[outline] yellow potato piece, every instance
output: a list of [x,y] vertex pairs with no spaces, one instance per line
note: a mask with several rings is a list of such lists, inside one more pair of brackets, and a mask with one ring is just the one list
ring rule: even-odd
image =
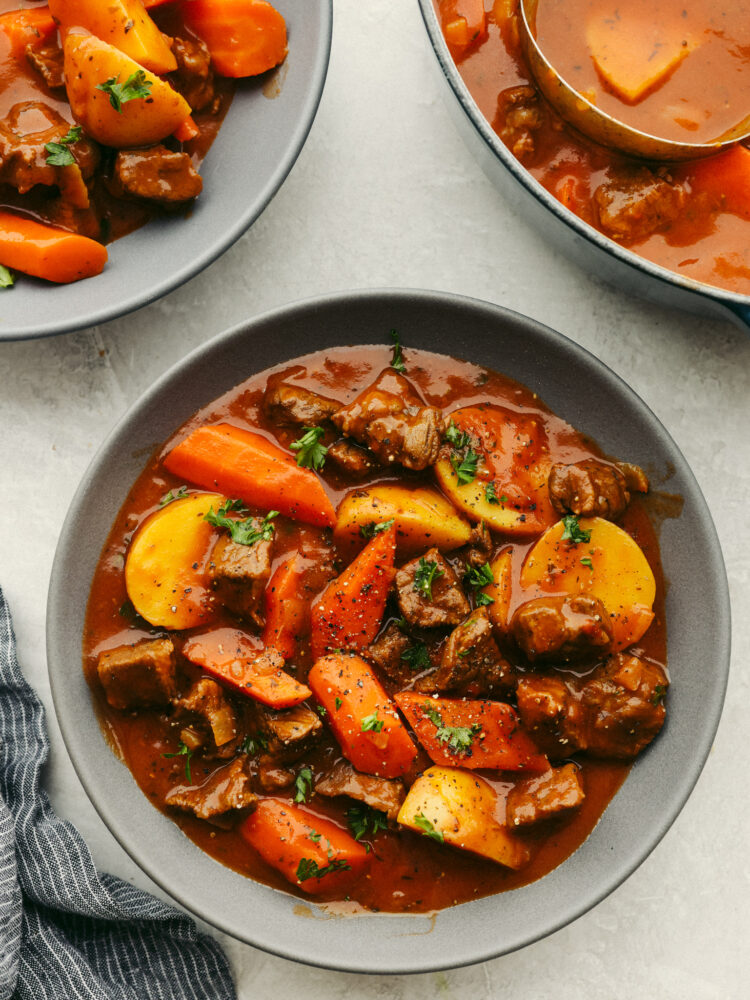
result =
[[363,544],[360,527],[393,519],[396,523],[398,552],[402,555],[417,553],[434,546],[443,551],[449,551],[468,543],[471,530],[469,523],[456,512],[452,504],[434,489],[420,487],[410,488],[396,485],[382,485],[354,491],[344,498],[339,507],[334,535],[338,544]]
[[[64,69],[68,99],[75,119],[89,136],[105,145],[115,148],[125,148],[152,145],[171,135],[190,114],[190,108],[185,99],[170,86],[113,46],[89,34],[68,34],[64,47]],[[145,73],[145,80],[151,84],[148,98],[136,98],[123,103],[120,112],[111,106],[109,94],[96,88],[101,84],[113,79],[122,84],[139,71]]]
[[128,595],[138,614],[153,625],[170,629],[183,629],[208,623],[215,614],[210,601],[210,584],[206,569],[208,556],[216,538],[216,530],[203,518],[212,505],[216,511],[226,499],[221,494],[201,493],[171,503],[150,515],[137,531],[129,547],[125,565],[125,582]]
[[514,869],[520,868],[528,859],[528,850],[496,819],[499,806],[497,794],[488,782],[476,775],[460,768],[433,766],[420,775],[410,789],[398,815],[398,823],[419,833],[438,839],[441,834],[445,843],[467,850]]
[[635,12],[629,12],[627,6],[619,5],[618,16],[594,16],[586,24],[586,42],[597,70],[621,100],[633,103],[664,84],[680,63],[698,44],[678,22],[668,25],[656,19],[645,20]]
[[580,518],[579,525],[582,530],[591,532],[589,542],[574,543],[561,539],[565,529],[562,519],[547,530],[528,554],[520,575],[521,588],[529,591],[529,599],[546,593],[565,594],[588,594],[599,599],[609,614],[614,636],[614,649],[623,649],[642,637],[653,620],[652,609],[656,591],[655,579],[644,553],[630,535],[612,522],[599,518]]
[[492,599],[492,603],[486,607],[494,626],[501,631],[506,631],[508,624],[508,615],[511,602],[512,590],[512,553],[511,549],[505,549],[493,560],[490,567],[493,575],[493,583],[489,584],[483,588],[482,592]]

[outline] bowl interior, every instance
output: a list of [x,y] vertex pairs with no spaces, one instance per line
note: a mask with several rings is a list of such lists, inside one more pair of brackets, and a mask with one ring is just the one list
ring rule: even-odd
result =
[[[129,412],[99,452],[78,489],[62,531],[52,575],[48,608],[48,662],[54,701],[66,743],[82,783],[110,830],[146,873],[186,907],[229,934],[287,958],[347,971],[418,972],[472,963],[511,951],[563,926],[603,898],[643,860],[674,820],[699,775],[719,720],[729,662],[729,609],[723,561],[711,519],[695,480],[673,441],[644,403],[613,373],[581,348],[540,324],[495,306],[473,300],[430,292],[382,291],[338,295],[284,308],[222,334],[164,375]],[[395,326],[404,344],[460,357],[500,370],[534,389],[554,411],[597,440],[606,451],[647,467],[656,482],[685,499],[681,518],[665,521],[661,530],[662,555],[667,581],[668,652],[672,678],[667,723],[661,736],[639,759],[588,841],[560,867],[531,886],[425,916],[372,915],[334,920],[317,906],[243,878],[204,855],[173,823],[149,804],[122,763],[110,752],[98,724],[81,666],[84,614],[94,568],[114,517],[150,452],[195,411],[251,373],[327,345],[384,342]]]
[[194,276],[230,247],[260,215],[292,168],[312,125],[325,81],[330,49],[332,17],[331,0],[279,0],[277,6],[287,20],[290,52],[283,66],[257,79],[242,80],[224,123],[200,170],[206,187],[187,217],[158,219],[109,246],[109,262],[101,276],[61,287],[21,275],[12,293],[3,294],[0,304],[0,341],[53,335],[106,321],[152,302]]

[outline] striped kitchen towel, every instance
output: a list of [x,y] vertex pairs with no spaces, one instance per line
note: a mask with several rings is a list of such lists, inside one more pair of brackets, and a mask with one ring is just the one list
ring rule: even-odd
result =
[[192,920],[154,897],[113,876],[97,872],[87,846],[74,826],[56,816],[40,783],[40,773],[49,752],[43,706],[19,670],[9,610],[0,589],[0,1000],[212,1000],[231,1000],[236,996],[227,960],[217,942],[198,933]]

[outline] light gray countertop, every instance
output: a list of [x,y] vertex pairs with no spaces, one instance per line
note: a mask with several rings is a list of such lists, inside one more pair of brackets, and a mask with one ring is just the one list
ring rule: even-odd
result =
[[415,0],[336,0],[333,53],[325,94],[308,143],[279,194],[248,235],[208,270],[163,300],[110,324],[50,340],[0,345],[0,579],[14,615],[21,664],[47,706],[53,753],[46,780],[56,809],[79,826],[100,867],[160,893],[125,854],[95,814],[70,764],[56,724],[46,674],[44,643],[46,588],[60,525],[79,478],[112,425],[156,376],[194,347],[230,325],[287,301],[340,289],[382,286],[422,287],[458,292],[500,303],[547,323],[586,347],[628,381],[668,428],[685,454],[713,512],[726,559],[734,616],[733,666],[723,719],[705,770],[678,821],[642,867],[610,897],[571,926],[520,952],[465,970],[414,977],[358,977],[304,968],[224,938],[242,999],[270,1000],[278,995],[335,998],[356,991],[361,998],[519,998],[526,1000],[730,1000],[747,997],[750,978],[749,746],[744,697],[748,696],[750,577],[750,449],[747,426],[750,379],[750,337],[730,324],[664,311],[601,284],[555,253],[495,191],[463,146],[449,119]]

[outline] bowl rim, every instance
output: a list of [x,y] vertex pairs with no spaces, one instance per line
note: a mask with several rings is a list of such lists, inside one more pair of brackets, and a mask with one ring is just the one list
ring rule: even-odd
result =
[[[0,342],[39,339],[77,331],[122,317],[156,301],[180,287],[201,272],[231,248],[257,220],[269,205],[289,175],[305,144],[317,114],[326,81],[330,60],[333,24],[333,0],[319,0],[320,36],[305,98],[296,113],[296,123],[285,150],[264,187],[244,207],[218,238],[194,255],[191,261],[154,284],[130,294],[125,298],[97,308],[86,314],[71,315],[70,319],[50,320],[31,327],[0,324]],[[144,227],[140,227],[114,243],[119,244],[147,228],[151,230],[161,220],[152,220]],[[242,98],[239,92],[231,104],[224,124],[230,121],[237,98]],[[258,78],[247,78],[264,80],[281,68],[277,67]],[[36,279],[28,278],[32,290]],[[220,143],[221,129],[215,140]]]
[[750,323],[750,294],[738,293],[687,277],[642,257],[599,232],[562,204],[535,179],[512,154],[494,131],[465,84],[444,39],[433,0],[418,0],[432,50],[437,59],[441,72],[466,116],[495,156],[521,185],[545,208],[552,213],[567,227],[623,264],[647,274],[650,278],[721,303],[746,323]]
[[[727,578],[718,537],[704,497],[682,453],[653,412],[620,377],[584,348],[543,324],[501,306],[463,295],[404,288],[382,288],[329,293],[275,308],[236,325],[204,343],[163,373],[131,406],[107,436],[90,463],[73,498],[60,534],[49,583],[46,637],[49,681],[55,710],[69,756],[86,793],[112,835],[146,875],[186,909],[230,936],[270,953],[305,964],[341,971],[363,973],[418,973],[450,969],[491,959],[531,944],[576,920],[612,892],[645,860],[676,819],[702,771],[719,724],[728,678],[730,651],[730,609]],[[108,799],[96,764],[87,756],[80,732],[79,715],[67,706],[69,671],[63,648],[67,617],[65,609],[69,559],[75,556],[74,536],[78,519],[107,455],[128,442],[130,424],[172,384],[222,350],[270,325],[277,326],[322,310],[359,308],[365,312],[385,301],[397,307],[403,303],[418,304],[420,308],[469,310],[475,320],[509,324],[517,332],[529,331],[540,342],[565,351],[622,393],[625,401],[657,433],[694,505],[708,555],[704,579],[716,613],[715,678],[703,703],[702,728],[691,740],[691,757],[661,802],[658,821],[650,823],[647,838],[596,882],[596,886],[553,913],[546,911],[533,933],[515,934],[501,943],[473,938],[457,955],[446,951],[425,959],[414,944],[387,967],[360,948],[337,953],[335,943],[325,956],[296,936],[269,937],[273,930],[249,933],[243,922],[225,918],[220,909],[210,914],[191,895],[192,889],[177,889],[150,857],[153,847],[132,841],[118,823],[112,798]],[[369,914],[345,919],[362,922],[365,932],[383,924],[397,934],[396,924],[410,922],[406,937],[430,933],[443,918],[448,922],[470,907],[480,915],[491,911],[492,904],[524,893],[533,896],[532,909],[546,883],[569,865],[580,859],[627,786],[627,779],[584,844],[550,874],[519,889],[437,911],[436,915]],[[293,905],[311,910],[316,905],[249,879],[263,909],[270,913],[277,896]],[[246,878],[214,861],[188,840],[171,820],[155,809],[133,780],[139,799],[154,815],[160,817],[202,856],[236,878]],[[331,915],[320,920],[326,946],[336,935],[324,932]],[[634,769],[647,766],[648,749],[638,757]],[[585,885],[586,867],[576,876]],[[126,767],[109,749],[112,758],[120,768]],[[92,712],[95,728],[100,729],[96,713]],[[313,342],[311,351],[326,346]]]

